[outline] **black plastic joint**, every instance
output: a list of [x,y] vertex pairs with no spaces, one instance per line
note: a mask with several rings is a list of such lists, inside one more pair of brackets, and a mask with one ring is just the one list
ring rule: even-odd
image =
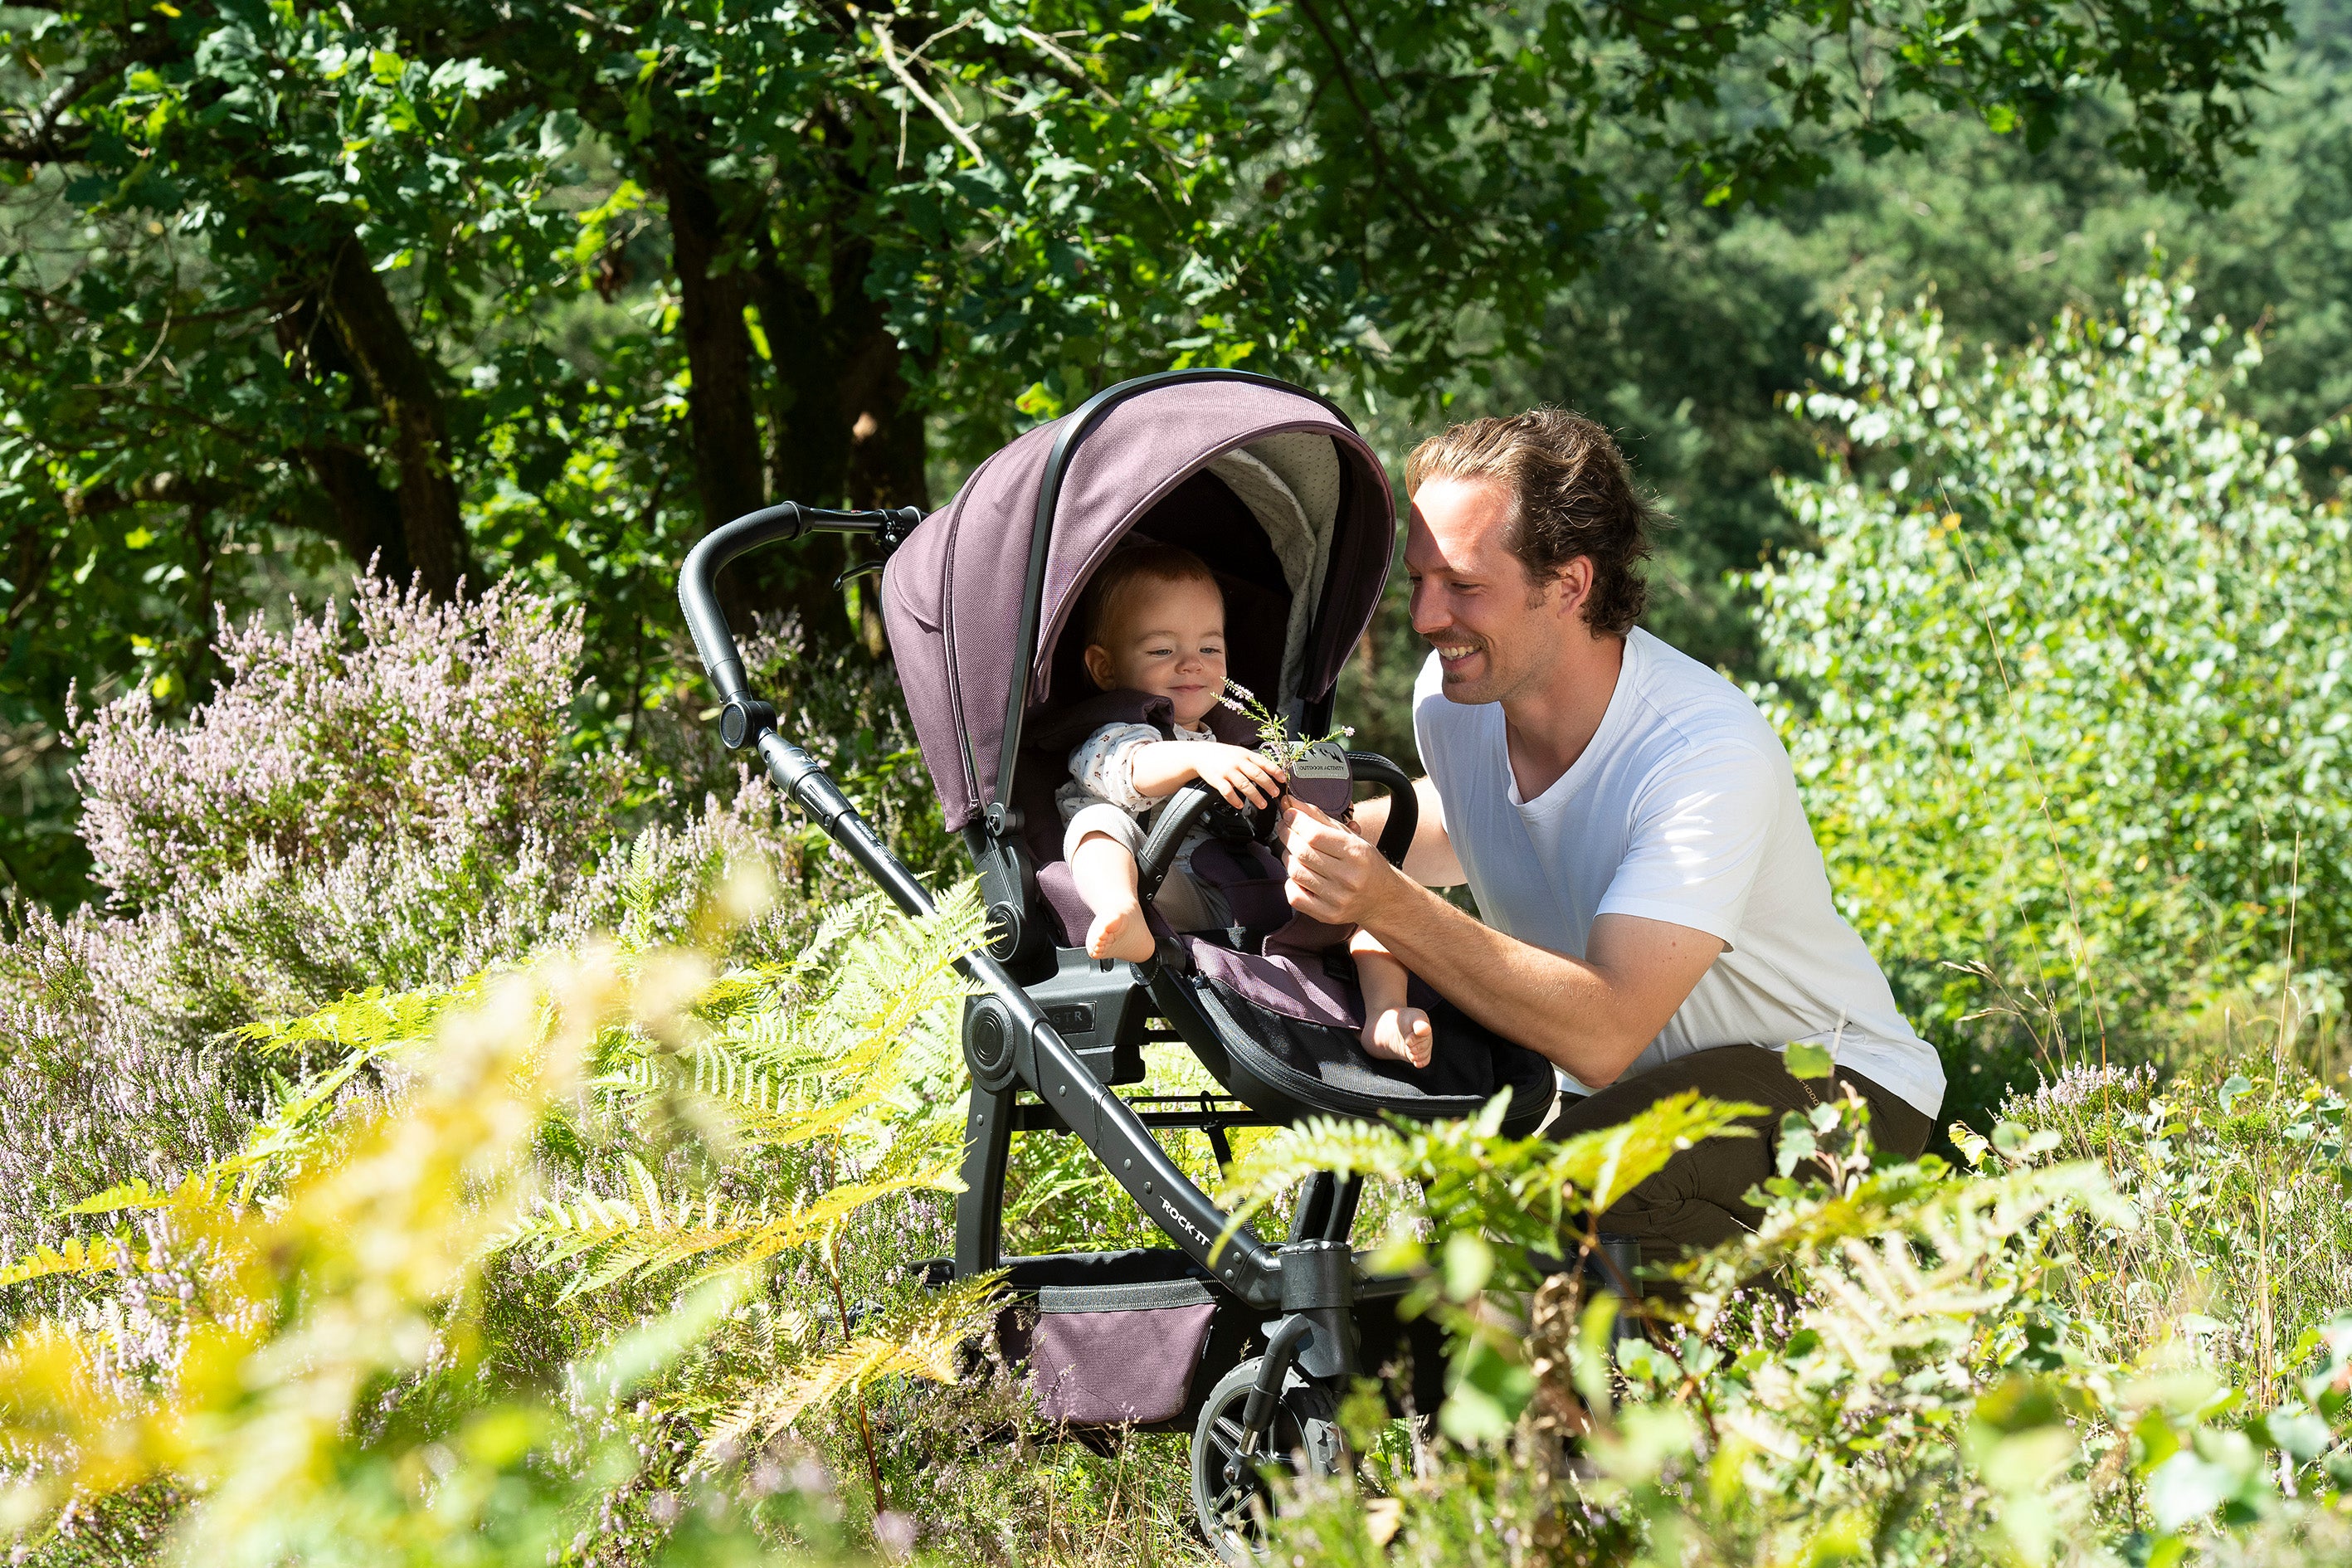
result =
[[1353,1304],[1355,1270],[1352,1250],[1346,1242],[1316,1240],[1286,1244],[1279,1249],[1282,1310],[1286,1313],[1329,1308],[1345,1309]]
[[1021,1058],[1029,1054],[1017,1048],[1024,1038],[1002,1002],[992,995],[967,1000],[963,1033],[964,1055],[982,1089],[998,1091],[1015,1079]]
[[777,716],[772,705],[754,699],[739,697],[729,700],[721,709],[719,723],[720,738],[729,750],[739,750],[756,743],[761,733],[775,730]]
[[837,837],[848,819],[855,819],[863,826],[854,805],[831,778],[821,772],[812,772],[803,779],[794,791],[794,796],[818,825]]

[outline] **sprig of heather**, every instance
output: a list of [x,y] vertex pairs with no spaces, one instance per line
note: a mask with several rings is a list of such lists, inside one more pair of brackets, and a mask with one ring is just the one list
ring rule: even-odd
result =
[[1219,700],[1223,706],[1250,720],[1257,729],[1261,752],[1286,771],[1300,757],[1320,745],[1342,743],[1355,735],[1354,727],[1342,725],[1319,737],[1294,736],[1287,723],[1259,701],[1253,690],[1228,678]]

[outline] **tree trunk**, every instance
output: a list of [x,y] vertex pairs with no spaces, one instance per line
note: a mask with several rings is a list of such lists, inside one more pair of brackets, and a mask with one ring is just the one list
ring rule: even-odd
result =
[[719,207],[704,170],[672,152],[658,165],[671,227],[674,266],[680,287],[680,325],[689,365],[688,423],[695,454],[698,488],[707,524],[712,528],[766,505],[754,396],[753,353],[743,311],[751,300],[746,271],[740,265],[718,268],[728,241]]
[[903,375],[903,351],[888,329],[882,306],[865,287],[872,261],[871,246],[861,240],[843,247],[836,252],[832,281],[833,307],[828,325],[839,374],[839,416],[850,440],[846,481],[853,507],[929,506],[923,423],[919,411],[908,407],[908,388]]
[[341,444],[304,447],[300,452],[325,496],[327,515],[311,521],[311,526],[337,542],[356,564],[404,586],[415,574],[398,496],[379,483],[374,465],[363,452]]
[[354,237],[339,246],[330,262],[324,306],[339,343],[356,369],[388,429],[400,478],[395,501],[408,566],[428,593],[443,600],[456,597],[471,563],[452,468],[445,412],[432,361],[419,352],[392,299]]
[[[339,442],[299,448],[324,499],[320,515],[298,515],[289,521],[334,540],[355,563],[403,584],[414,573],[396,496],[378,483],[373,464],[364,452]],[[325,331],[320,303],[306,290],[295,302],[275,313],[274,327],[279,348],[298,379],[310,379],[315,374],[356,375],[355,368],[341,349],[337,334]]]
[[[836,416],[839,376],[826,336],[826,320],[817,299],[777,258],[772,246],[763,242],[753,280],[761,323],[769,343],[773,377],[769,403],[769,464],[772,494],[778,499],[832,508],[846,501],[850,448],[847,426]],[[824,534],[798,545],[790,573],[772,573],[772,586],[789,612],[796,614],[813,644],[837,647],[851,640],[852,631],[842,595],[832,584],[852,560],[841,537]]]

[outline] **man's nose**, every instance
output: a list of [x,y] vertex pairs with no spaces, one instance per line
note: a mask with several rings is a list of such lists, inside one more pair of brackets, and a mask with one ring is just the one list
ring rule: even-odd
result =
[[1450,625],[1450,616],[1444,607],[1442,598],[1432,584],[1425,581],[1412,586],[1409,601],[1410,622],[1416,633],[1424,637],[1432,637]]

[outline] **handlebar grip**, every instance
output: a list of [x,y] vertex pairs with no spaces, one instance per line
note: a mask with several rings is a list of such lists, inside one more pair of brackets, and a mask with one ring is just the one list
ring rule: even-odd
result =
[[1347,754],[1353,781],[1372,784],[1384,788],[1390,804],[1387,820],[1377,844],[1380,853],[1393,866],[1401,868],[1418,831],[1419,799],[1411,779],[1396,763],[1381,754],[1350,751]]
[[789,501],[745,515],[714,530],[693,547],[680,574],[679,600],[690,636],[721,702],[732,703],[750,696],[739,647],[719,605],[715,581],[725,566],[750,551],[772,542],[796,540],[807,528],[802,506]]

